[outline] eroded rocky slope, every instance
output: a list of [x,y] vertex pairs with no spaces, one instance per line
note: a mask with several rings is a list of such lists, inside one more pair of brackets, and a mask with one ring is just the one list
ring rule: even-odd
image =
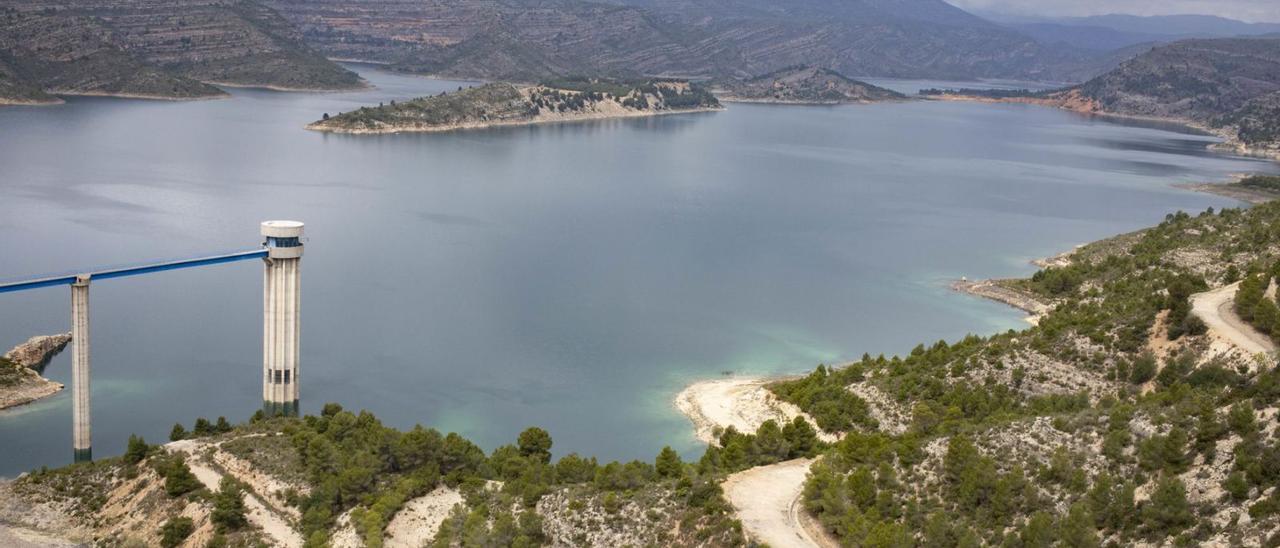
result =
[[299,33],[274,11],[250,0],[91,0],[70,2],[65,0],[0,0],[0,88],[1,98],[10,102],[48,102],[48,94],[116,95],[155,98],[183,99],[215,97],[225,94],[207,82],[286,89],[341,89],[361,86],[357,75],[332,63],[303,44]]
[[500,2],[489,0],[444,1],[440,0],[267,0],[270,5],[303,30],[308,42],[332,57],[374,60],[415,72],[528,82],[568,74],[697,77],[749,77],[804,63],[855,75],[968,78],[1005,77],[1079,82],[1118,63],[1102,54],[1046,48],[1026,36],[998,27],[937,0],[860,0],[856,2],[723,0],[711,2],[637,0],[602,3],[571,0]]

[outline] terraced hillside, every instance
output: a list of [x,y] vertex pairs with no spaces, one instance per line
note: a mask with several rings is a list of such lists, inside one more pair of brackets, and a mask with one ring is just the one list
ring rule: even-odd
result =
[[1243,144],[1273,147],[1280,146],[1277,115],[1280,109],[1280,38],[1240,38],[1232,39],[1190,40],[1156,48],[1123,64],[1119,68],[1086,83],[1079,88],[1082,96],[1094,102],[1099,110],[1123,114],[1185,119],[1236,132]]
[[47,94],[92,94],[184,99],[222,96],[223,92],[207,83],[294,89],[345,89],[363,85],[357,75],[340,67],[303,45],[296,30],[275,12],[255,2],[236,0],[84,0],[0,0],[0,94],[10,102],[48,100]]
[[303,31],[308,42],[331,57],[371,60],[422,73],[529,82],[568,74],[698,77],[751,77],[799,64],[809,64],[857,75],[975,78],[993,76],[1080,82],[1115,65],[1102,54],[1046,48],[1027,37],[989,23],[938,0],[783,1],[727,0],[700,2],[685,0],[640,0],[603,3],[576,0],[500,1],[488,0],[266,0]]

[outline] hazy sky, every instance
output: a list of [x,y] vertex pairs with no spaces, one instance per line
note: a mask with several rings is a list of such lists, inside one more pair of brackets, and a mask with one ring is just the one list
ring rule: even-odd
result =
[[1159,15],[1192,13],[1213,15],[1254,22],[1264,21],[1280,23],[1280,0],[946,0],[964,9],[984,10],[1019,15],[1074,16],[1095,15],[1113,13],[1124,13],[1140,15]]

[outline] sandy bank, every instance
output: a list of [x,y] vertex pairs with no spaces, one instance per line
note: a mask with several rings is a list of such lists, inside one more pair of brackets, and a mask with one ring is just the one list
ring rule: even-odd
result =
[[784,105],[817,106],[860,105],[866,105],[886,103],[899,103],[911,101],[907,98],[876,101],[866,100],[831,100],[827,101],[811,100],[794,100],[763,98],[751,98],[716,94],[716,98],[722,102],[750,104],[773,104]]
[[186,101],[216,100],[230,98],[230,94],[223,92],[217,94],[200,96],[180,97],[168,96],[149,94],[141,94],[110,92],[68,90],[50,90],[48,93],[60,96],[85,97],[105,97],[129,99],[164,101],[171,101],[175,102]]
[[66,102],[59,98],[54,97],[54,98],[42,100],[15,99],[11,98],[0,98],[0,106],[51,106],[63,104]]
[[358,84],[350,87],[296,87],[262,84],[247,84],[217,81],[203,81],[203,83],[221,87],[244,89],[257,89],[282,92],[319,93],[338,93],[365,90],[375,87],[370,83],[361,77]]
[[1280,193],[1258,188],[1253,188],[1235,184],[1236,181],[1221,183],[1194,183],[1173,185],[1178,188],[1217,195],[1241,201],[1253,205],[1257,205],[1272,201],[1280,197]]
[[[735,377],[731,378],[701,381],[688,386],[675,397],[675,407],[692,421],[697,439],[709,444],[717,442],[713,431],[731,426],[742,432],[752,433],[767,420],[774,420],[783,425],[798,416],[803,417],[817,429],[816,423],[796,406],[778,399],[765,385],[785,378]],[[819,430],[819,438],[827,442],[838,441],[837,437]]]
[[393,517],[386,528],[384,545],[388,548],[418,548],[434,538],[440,526],[448,517],[453,507],[464,501],[459,491],[445,486],[440,486],[426,495],[414,499],[406,503]]
[[48,380],[38,375],[33,377],[14,386],[0,388],[0,410],[24,405],[56,394],[65,388],[63,384]]

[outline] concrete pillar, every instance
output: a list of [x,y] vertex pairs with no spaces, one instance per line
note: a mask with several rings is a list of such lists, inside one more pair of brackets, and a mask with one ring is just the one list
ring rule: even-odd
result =
[[264,271],[263,398],[264,411],[269,415],[298,415],[299,390],[300,324],[299,320],[300,300],[300,261],[303,251],[301,240],[304,224],[296,221],[269,221],[262,223],[261,230],[268,252]]
[[82,274],[72,286],[72,330],[73,406],[73,445],[75,462],[91,461],[91,423],[90,348],[89,299],[89,277]]

